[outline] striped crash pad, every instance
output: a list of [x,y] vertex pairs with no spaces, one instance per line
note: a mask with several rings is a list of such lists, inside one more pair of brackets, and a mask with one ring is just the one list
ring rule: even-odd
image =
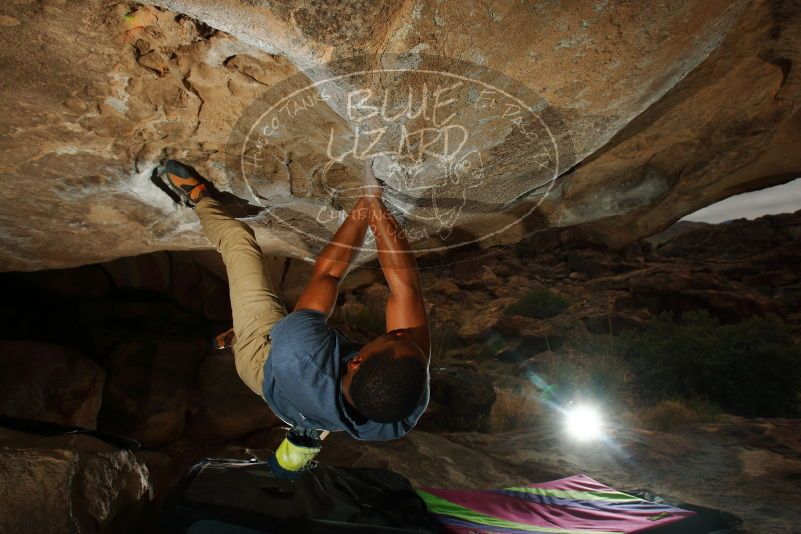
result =
[[436,516],[448,532],[461,534],[488,533],[600,534],[613,533],[640,533],[678,521],[695,514],[690,511],[648,501],[623,493],[602,484],[585,475],[575,476],[533,485],[495,490],[458,490],[434,488],[421,488],[416,491],[425,501],[429,511]]

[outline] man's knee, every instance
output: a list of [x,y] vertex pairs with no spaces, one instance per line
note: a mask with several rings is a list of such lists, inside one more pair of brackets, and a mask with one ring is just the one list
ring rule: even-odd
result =
[[256,245],[255,233],[251,227],[239,221],[232,221],[232,224],[228,225],[221,234],[219,246],[221,248],[232,245],[245,244],[252,245]]

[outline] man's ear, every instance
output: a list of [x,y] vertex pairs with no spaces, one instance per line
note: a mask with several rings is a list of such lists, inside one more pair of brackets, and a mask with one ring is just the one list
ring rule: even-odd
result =
[[364,361],[364,358],[358,354],[347,362],[347,367],[349,372],[356,371]]

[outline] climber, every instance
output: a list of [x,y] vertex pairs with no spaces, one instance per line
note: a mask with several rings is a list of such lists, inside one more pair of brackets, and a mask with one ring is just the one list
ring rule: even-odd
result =
[[[320,431],[343,431],[360,440],[386,440],[399,438],[411,430],[427,406],[429,398],[429,376],[430,336],[415,257],[403,232],[383,202],[369,163],[365,165],[363,194],[316,261],[313,272],[292,313],[287,314],[264,268],[263,256],[251,227],[233,218],[215,197],[211,184],[190,167],[167,159],[158,170],[158,177],[187,205],[194,208],[206,235],[222,255],[228,275],[233,321],[231,344],[239,377],[256,393],[260,394],[275,414],[296,430],[296,434],[310,436],[319,446]],[[368,226],[375,236],[379,262],[390,289],[386,310],[386,333],[360,347],[327,324],[337,301],[338,289],[364,239]],[[320,447],[300,460],[304,465]]]

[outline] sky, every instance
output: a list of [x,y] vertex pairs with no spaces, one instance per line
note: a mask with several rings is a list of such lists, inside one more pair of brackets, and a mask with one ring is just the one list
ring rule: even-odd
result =
[[791,182],[757,191],[745,193],[733,196],[711,205],[684,217],[682,220],[699,222],[716,223],[739,218],[753,219],[766,214],[772,214],[794,212],[801,209],[801,178],[797,178]]

